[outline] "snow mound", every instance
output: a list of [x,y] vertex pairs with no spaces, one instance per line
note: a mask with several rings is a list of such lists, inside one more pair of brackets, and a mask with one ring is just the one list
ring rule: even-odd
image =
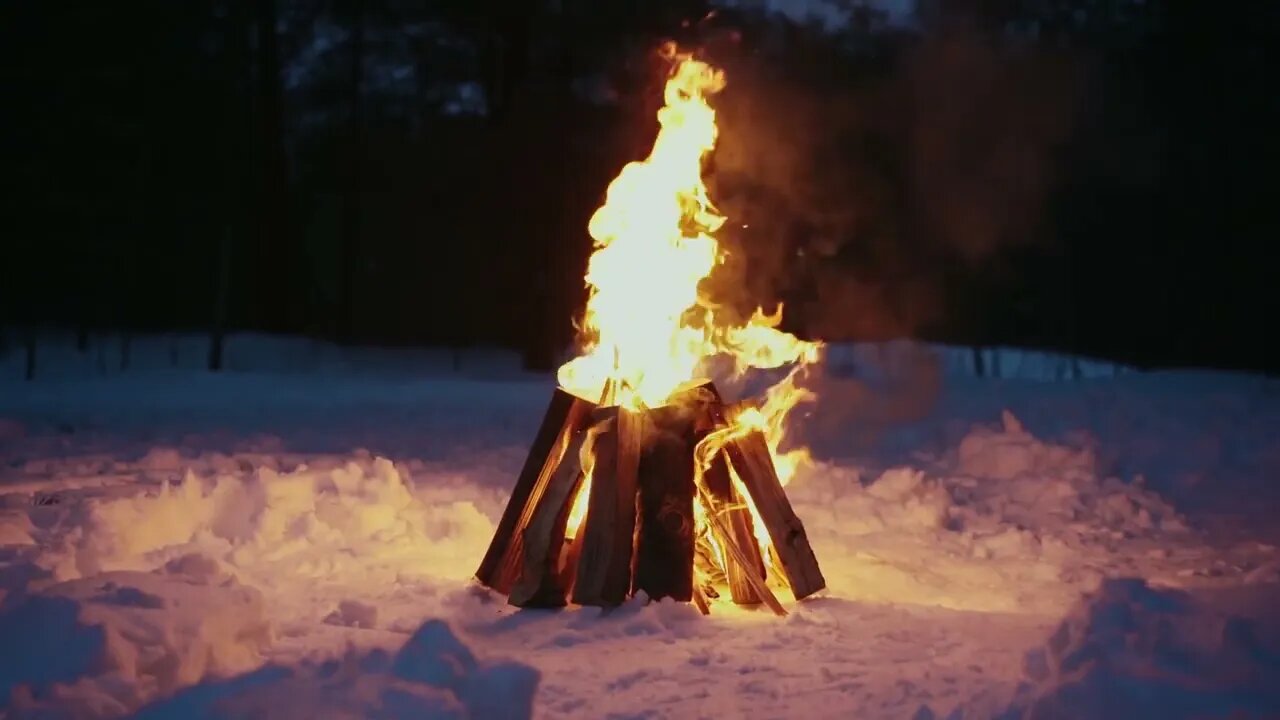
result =
[[212,559],[189,555],[153,573],[113,572],[53,585],[39,593],[12,598],[0,610],[0,635],[6,639],[0,654],[0,705],[16,717],[72,718],[115,718],[143,709],[135,718],[169,718],[529,718],[540,674],[530,667],[507,661],[483,662],[439,619],[422,624],[397,652],[352,650],[335,660],[304,662],[296,667],[263,664],[276,635],[267,620],[261,593],[220,572]]
[[1055,475],[1073,477],[1087,477],[1095,474],[1096,464],[1091,448],[1074,448],[1043,442],[1034,437],[1010,411],[1006,410],[1002,414],[1000,428],[975,427],[961,441],[957,449],[958,467],[965,475],[1001,480],[1014,480],[1026,477],[1034,478]]
[[[466,578],[474,571],[474,548],[483,547],[493,533],[493,524],[471,501],[458,499],[449,487],[414,487],[406,472],[382,457],[323,469],[300,468],[288,473],[260,467],[251,476],[221,475],[204,479],[189,471],[182,481],[136,497],[93,499],[85,503],[79,529],[66,538],[67,547],[54,571],[58,579],[71,579],[116,570],[149,571],[195,551],[256,586],[269,585],[272,576],[286,570],[289,577],[389,584],[404,576]],[[148,457],[169,460],[164,453],[152,452]]]
[[1280,710],[1280,651],[1265,647],[1254,621],[1213,611],[1183,592],[1153,589],[1140,579],[1118,579],[1105,582],[1094,595],[1085,599],[1070,613],[1044,646],[1028,653],[1024,672],[1034,684],[1025,697],[1015,702],[1004,718],[1095,718],[1099,720],[1141,717],[1183,718],[1230,717],[1275,717]]
[[482,718],[497,720],[530,719],[540,675],[536,669],[510,661],[481,662],[442,620],[431,620],[422,625],[395,655],[379,650],[363,653],[349,652],[340,659],[288,668],[271,666],[230,681],[192,687],[171,698],[148,707],[136,715],[139,720],[239,718],[258,718],[310,720],[314,718],[401,718],[419,720]]
[[1175,546],[1187,534],[1185,522],[1170,504],[1140,483],[1099,477],[1094,452],[1086,436],[1071,444],[1047,442],[1032,435],[1010,411],[1004,411],[999,426],[974,425],[949,451],[920,467],[892,466],[867,483],[855,468],[816,464],[787,489],[815,544],[829,583],[836,594],[877,601],[918,603],[967,610],[1063,613],[1082,592],[1093,590],[1102,575],[1096,570],[1125,543],[1138,543],[1137,554]]
[[116,572],[54,585],[36,594],[10,597],[0,611],[0,637],[6,639],[0,652],[0,696],[9,699],[13,711],[32,713],[57,711],[61,713],[42,717],[118,716],[148,700],[212,676],[227,676],[257,667],[273,638],[260,593],[225,576],[215,583],[204,573],[189,574],[180,566],[163,573]]
[[958,476],[950,483],[957,505],[966,509],[954,515],[963,525],[979,533],[993,529],[992,524],[1050,530],[1058,537],[1071,539],[1078,535],[1137,536],[1160,530],[1177,532],[1185,529],[1185,521],[1167,501],[1143,487],[1141,480],[1129,484],[1118,478],[1099,478],[1091,439],[1082,436],[1076,446],[1047,442],[1033,436],[1009,410],[1005,410],[1000,429],[976,426],[958,443],[952,463]]

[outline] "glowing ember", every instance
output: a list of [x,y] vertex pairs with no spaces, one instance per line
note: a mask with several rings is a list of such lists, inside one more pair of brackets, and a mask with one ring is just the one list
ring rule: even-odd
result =
[[[699,293],[699,285],[723,260],[724,252],[712,235],[726,222],[710,201],[702,176],[702,158],[714,148],[717,137],[716,114],[706,99],[725,87],[723,72],[667,46],[674,68],[664,90],[665,105],[658,114],[660,129],[648,159],[628,164],[609,186],[605,202],[592,217],[588,230],[596,244],[585,277],[590,293],[581,328],[589,341],[582,355],[561,366],[557,379],[563,388],[580,397],[594,399],[608,393],[617,405],[635,410],[665,405],[679,386],[696,378],[705,360],[713,356],[731,356],[736,371],[796,364],[786,378],[768,390],[762,407],[745,410],[729,420],[730,426],[706,436],[697,449],[698,478],[726,442],[757,430],[764,434],[781,483],[785,484],[808,455],[804,449],[778,455],[789,411],[812,394],[796,386],[797,373],[818,357],[820,346],[779,330],[781,306],[772,315],[759,310],[743,325],[719,325],[711,303]],[[585,481],[574,500],[565,536],[574,538],[586,514],[591,474],[588,450],[584,450]],[[709,495],[700,484],[700,502],[695,503],[695,521],[722,568],[726,565],[724,550],[708,527]],[[748,498],[762,555],[768,558],[771,547],[766,527]]]

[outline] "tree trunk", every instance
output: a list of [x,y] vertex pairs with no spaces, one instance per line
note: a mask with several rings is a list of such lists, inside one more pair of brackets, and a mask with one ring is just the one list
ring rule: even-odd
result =
[[259,323],[269,331],[294,330],[296,297],[292,253],[292,238],[288,207],[288,169],[284,143],[281,63],[277,33],[277,0],[260,0],[252,3],[255,13],[257,36],[257,101],[256,114],[259,155],[255,220],[258,274],[255,279]]
[[342,208],[340,232],[340,262],[339,337],[344,342],[354,342],[356,333],[355,296],[361,267],[359,246],[360,242],[363,154],[364,150],[364,116],[362,99],[365,49],[365,0],[350,0],[351,45],[349,50],[348,103],[350,113],[347,150],[347,175]]
[[208,370],[215,372],[220,371],[223,367],[223,356],[228,310],[231,243],[231,230],[228,226],[224,231],[218,250],[217,269],[217,283],[215,291],[215,302],[208,360]]

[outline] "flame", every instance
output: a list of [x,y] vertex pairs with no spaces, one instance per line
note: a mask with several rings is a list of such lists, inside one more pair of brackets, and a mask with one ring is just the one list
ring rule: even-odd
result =
[[[739,373],[751,368],[775,368],[795,364],[785,378],[767,391],[763,404],[729,418],[729,425],[709,434],[696,448],[696,470],[701,500],[695,504],[696,532],[707,532],[707,514],[724,509],[711,507],[700,476],[728,441],[758,430],[764,434],[781,481],[787,483],[808,454],[802,449],[779,455],[788,413],[799,403],[813,396],[795,383],[804,366],[817,360],[821,344],[801,340],[779,329],[782,305],[770,314],[759,308],[744,324],[725,324],[717,318],[713,304],[700,293],[700,284],[723,261],[725,253],[713,236],[727,219],[713,206],[702,178],[703,158],[715,148],[718,132],[715,112],[707,100],[726,86],[723,72],[668,45],[665,50],[674,67],[664,89],[664,106],[658,114],[660,128],[648,158],[627,164],[608,188],[605,201],[587,226],[594,243],[585,278],[590,293],[580,328],[587,342],[581,355],[561,366],[557,377],[562,388],[583,398],[609,397],[619,406],[634,410],[664,405],[681,385],[696,378],[707,358],[728,355]],[[574,538],[587,511],[591,472],[591,437],[583,447],[584,480],[570,512],[566,536]],[[769,552],[769,538],[749,495],[739,488],[753,516],[762,552]],[[714,533],[707,534],[722,567],[726,555]]]
[[565,536],[567,540],[574,540],[585,518],[589,505],[590,492],[596,456],[594,450],[595,443],[599,435],[614,426],[614,420],[608,420],[591,426],[585,430],[586,435],[579,452],[579,459],[583,477],[576,492],[566,523],[566,529]]
[[[803,464],[810,460],[809,449],[802,447],[781,453],[780,447],[785,439],[787,431],[786,420],[790,413],[798,404],[816,399],[813,392],[798,385],[797,381],[806,369],[806,364],[794,366],[784,379],[766,391],[764,403],[759,407],[747,408],[731,420],[732,426],[738,428],[740,432],[759,431],[764,435],[781,485],[785,487]],[[805,362],[811,362],[817,358],[815,348]]]
[[[745,408],[729,419],[727,425],[706,435],[695,448],[695,479],[704,501],[697,505],[706,505],[709,494],[705,492],[702,478],[716,457],[728,443],[756,432],[763,434],[781,485],[785,486],[803,464],[810,460],[809,450],[803,447],[780,453],[779,448],[786,435],[785,419],[797,404],[816,398],[813,393],[797,385],[797,379],[807,367],[803,363],[794,367],[784,379],[769,389],[761,406]],[[753,532],[762,556],[767,559],[773,556],[771,538],[753,499],[731,463],[729,473],[737,494],[751,515]],[[707,529],[707,513],[729,509],[697,507],[695,511],[695,518],[701,533],[706,531],[724,568],[725,557],[713,533]],[[813,347],[807,361],[815,360],[817,348]]]
[[592,481],[592,471],[587,469],[577,491],[566,524],[565,539],[574,540],[585,518],[589,504],[590,492]]
[[723,260],[724,252],[712,235],[725,221],[710,201],[702,176],[702,158],[714,148],[718,130],[708,97],[724,88],[724,72],[668,46],[675,67],[665,87],[665,105],[658,113],[660,129],[648,159],[627,164],[608,188],[605,203],[593,214],[588,229],[595,243],[585,278],[590,292],[581,327],[589,342],[582,355],[561,366],[557,378],[564,389],[587,398],[598,397],[610,379],[616,384],[618,404],[635,410],[663,405],[680,384],[695,378],[702,361],[717,354],[733,356],[737,369],[777,367],[812,357],[818,347],[779,330],[781,306],[772,316],[759,310],[742,326],[717,327],[712,304],[699,294],[699,285]]

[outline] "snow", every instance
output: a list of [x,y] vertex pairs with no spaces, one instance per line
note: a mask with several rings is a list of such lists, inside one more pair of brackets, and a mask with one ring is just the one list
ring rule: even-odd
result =
[[1156,716],[1164,718],[1235,717],[1271,717],[1280,703],[1280,689],[1273,682],[1280,669],[1280,656],[1262,646],[1258,624],[1249,618],[1223,613],[1180,591],[1156,590],[1137,578],[1106,581],[1101,588],[1073,609],[1043,647],[1033,649],[1026,657],[1026,673],[1035,683],[1010,710],[1008,717],[1123,717]]
[[22,382],[23,358],[0,358],[0,694],[0,717],[701,717],[928,718],[1273,716],[1280,711],[1279,552],[1272,519],[1280,504],[1280,381],[1261,377],[1201,372],[1142,373],[1096,360],[989,348],[976,378],[972,350],[905,343],[833,347],[811,382],[819,397],[795,429],[815,458],[787,487],[830,586],[783,618],[719,601],[708,618],[687,605],[636,598],[619,608],[518,611],[472,581],[554,383],[550,377],[520,373],[516,356],[494,351],[351,350],[297,339],[231,336],[226,374],[206,374],[201,337],[135,337],[123,370],[118,339],[100,338],[82,355],[69,337],[42,341],[37,381]]

